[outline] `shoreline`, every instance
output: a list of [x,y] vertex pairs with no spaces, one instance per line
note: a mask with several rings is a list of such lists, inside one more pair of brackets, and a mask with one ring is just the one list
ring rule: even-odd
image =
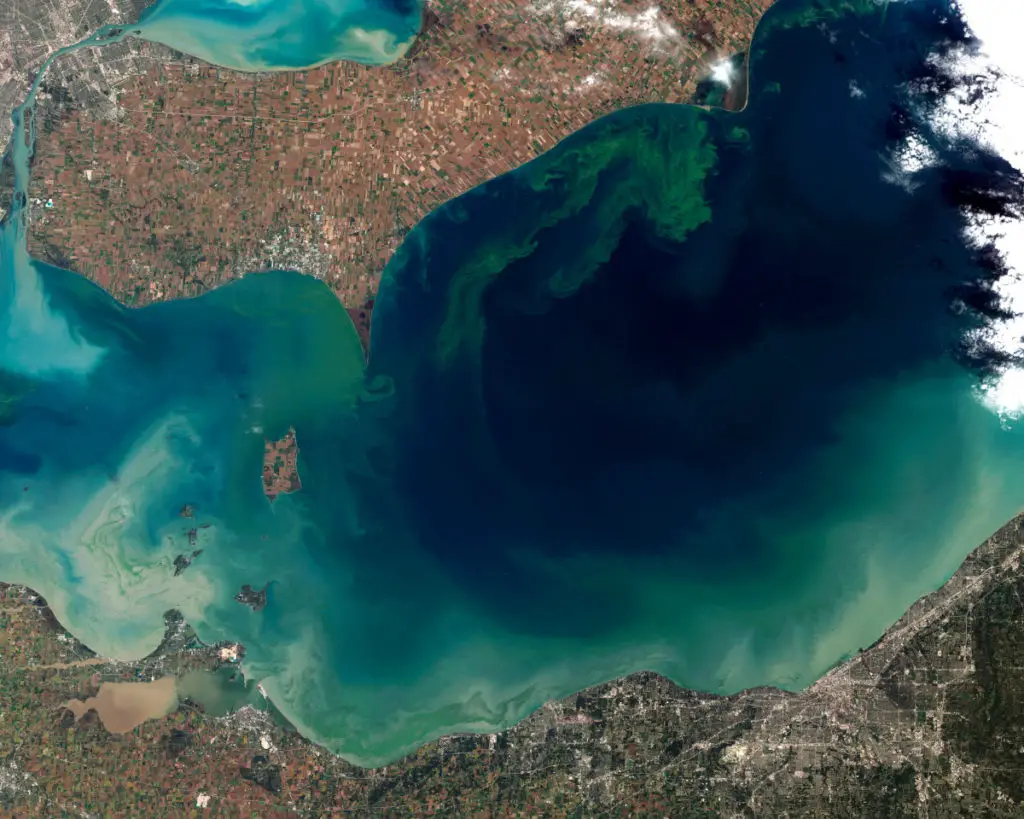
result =
[[[638,682],[674,690],[686,696],[714,702],[735,703],[756,696],[788,701],[825,694],[842,686],[868,666],[882,668],[888,665],[913,638],[939,620],[958,604],[979,598],[1002,578],[1017,571],[1024,557],[1024,516],[1023,512],[1010,520],[969,553],[955,573],[938,589],[920,598],[870,646],[834,666],[808,686],[798,691],[790,691],[770,686],[758,686],[727,694],[710,693],[679,686],[667,677],[651,670],[641,670],[582,689],[560,700],[546,702],[519,721],[499,731],[481,732],[454,732],[423,743],[417,749],[391,761],[372,766],[364,766],[346,759],[303,735],[300,730],[290,725],[285,729],[329,756],[364,771],[381,771],[428,752],[432,748],[465,737],[478,738],[510,734],[535,721],[554,705],[596,696],[611,689],[632,687]],[[52,663],[24,667],[27,672],[78,666],[123,668],[181,656],[190,649],[182,646],[182,634],[191,635],[185,644],[202,646],[196,656],[221,652],[222,645],[209,646],[201,643],[181,616],[173,611],[167,614],[167,637],[155,651],[133,663],[94,656],[64,663]],[[44,600],[29,587],[0,581],[0,592],[11,590],[32,600],[42,616],[65,635],[62,639],[74,641],[76,649],[91,653],[87,647],[77,642],[51,612]],[[600,721],[582,716],[562,718],[564,724],[589,724]],[[263,693],[278,720],[287,721],[277,710],[271,698]],[[228,720],[251,706],[243,706],[227,716]],[[170,717],[184,706],[180,704],[165,716]],[[230,665],[223,660],[213,670]],[[244,667],[235,665],[244,676]],[[173,675],[176,682],[183,675]]]

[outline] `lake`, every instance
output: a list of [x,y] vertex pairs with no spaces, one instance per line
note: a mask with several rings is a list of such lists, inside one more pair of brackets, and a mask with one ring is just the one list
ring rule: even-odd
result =
[[[36,588],[74,635],[105,657],[138,658],[159,644],[165,610],[179,609],[203,640],[245,643],[244,671],[303,734],[360,765],[381,765],[446,732],[500,730],[550,699],[635,670],[653,669],[690,688],[723,694],[762,684],[798,690],[877,637],[918,598],[943,584],[975,545],[1021,509],[1024,443],[1009,390],[1020,373],[1018,350],[1011,347],[1013,262],[992,227],[1018,225],[1024,196],[1020,170],[975,133],[945,122],[951,100],[994,93],[995,82],[957,67],[978,50],[961,17],[946,0],[893,3],[782,0],[765,15],[751,51],[748,106],[741,114],[655,104],[624,110],[585,127],[536,160],[441,207],[413,229],[385,271],[374,312],[368,364],[346,310],[320,281],[287,270],[251,275],[196,298],[130,310],[78,275],[30,260],[24,247],[25,210],[16,208],[0,235],[0,395],[0,578]],[[302,491],[267,502],[260,483],[264,442],[295,428]],[[167,0],[148,15],[213,14],[207,33],[250,8]],[[12,154],[21,193],[27,188],[29,149],[17,134]],[[232,599],[244,583],[268,592],[258,612]],[[367,31],[398,10],[381,6],[359,18]],[[173,558],[195,548],[203,552],[176,577]],[[360,56],[311,47],[310,59]]]

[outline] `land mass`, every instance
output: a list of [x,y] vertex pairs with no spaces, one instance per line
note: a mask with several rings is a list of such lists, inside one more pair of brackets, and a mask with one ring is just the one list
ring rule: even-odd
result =
[[[90,96],[79,90],[83,67],[73,59],[53,65],[39,100],[39,116],[46,125],[38,136],[32,177],[30,249],[37,258],[79,271],[130,305],[198,294],[245,272],[291,267],[324,279],[349,310],[365,342],[380,272],[409,229],[434,208],[481,183],[530,160],[594,119],[626,106],[654,101],[689,102],[714,63],[747,49],[756,23],[771,0],[724,3],[690,0],[635,4],[612,0],[581,3],[564,0],[435,0],[426,7],[422,34],[404,60],[385,68],[340,63],[313,70],[272,74],[234,73],[150,45],[127,45],[129,70],[107,70],[108,93]],[[102,67],[105,49],[91,55]]]
[[1015,519],[972,553],[944,587],[919,601],[875,643],[799,694],[764,688],[725,697],[685,690],[656,674],[641,672],[545,705],[527,719],[502,733],[446,737],[389,766],[367,771],[336,758],[252,706],[219,718],[186,700],[169,716],[149,720],[126,734],[111,734],[91,711],[78,718],[65,704],[97,696],[103,682],[144,681],[233,664],[243,649],[237,646],[203,646],[179,616],[169,613],[166,639],[156,653],[132,665],[100,659],[63,630],[40,598],[25,587],[0,586],[0,807],[24,818],[82,815],[324,816],[333,814],[615,816],[1016,817],[1024,811],[1024,616],[1024,519]]

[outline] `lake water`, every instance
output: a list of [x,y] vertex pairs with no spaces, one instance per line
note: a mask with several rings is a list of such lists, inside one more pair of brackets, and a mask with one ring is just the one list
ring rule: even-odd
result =
[[64,704],[79,720],[90,710],[95,710],[104,726],[110,733],[125,734],[149,719],[159,718],[173,712],[178,705],[173,676],[146,682],[106,682],[101,685],[97,695],[83,700],[73,699]]
[[247,705],[265,708],[265,701],[261,701],[254,683],[243,683],[235,668],[228,666],[213,672],[198,670],[189,672],[178,678],[164,677],[149,681],[103,682],[94,697],[69,700],[65,705],[79,720],[90,710],[95,710],[105,728],[111,733],[127,733],[148,720],[163,717],[177,709],[182,701],[188,699],[202,704],[205,713],[215,717],[227,715]]
[[135,30],[145,39],[162,43],[215,64],[243,71],[301,69],[337,60],[376,64],[393,62],[403,55],[419,31],[422,10],[420,0],[160,0],[144,12]]
[[[957,99],[990,99],[1004,78],[961,68],[980,54],[947,0],[893,3],[780,0],[759,28],[751,57],[750,104],[740,115],[658,104],[626,110],[593,123],[538,159],[434,211],[410,234],[386,270],[375,308],[369,364],[346,312],[322,283],[294,272],[255,274],[194,299],[128,310],[81,277],[28,259],[21,209],[0,233],[0,396],[0,578],[36,588],[74,635],[102,655],[136,659],[158,645],[165,611],[177,607],[205,640],[245,643],[244,670],[304,734],[361,765],[382,764],[445,732],[501,729],[548,700],[630,671],[652,668],[691,688],[724,693],[762,684],[798,689],[881,634],[916,598],[940,586],[973,547],[1022,507],[1024,436],[1016,426],[1015,261],[1003,239],[1018,227],[1023,189],[1019,170],[954,113]],[[267,502],[261,484],[263,441],[296,429],[303,491]],[[257,612],[233,600],[241,585],[268,586],[266,607]],[[12,156],[24,192],[29,151],[17,136]],[[173,558],[198,546],[204,551],[177,577]]]

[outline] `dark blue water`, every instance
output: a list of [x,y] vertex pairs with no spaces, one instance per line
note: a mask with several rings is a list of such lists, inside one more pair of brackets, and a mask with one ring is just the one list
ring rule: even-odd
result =
[[[444,732],[502,728],[547,700],[629,671],[650,667],[692,688],[723,692],[764,684],[800,688],[877,636],[917,598],[939,586],[977,543],[1019,509],[1024,436],[983,401],[981,389],[1015,364],[977,333],[1005,319],[994,287],[1011,274],[997,251],[967,240],[964,229],[977,214],[1019,216],[1022,179],[1004,159],[934,128],[935,107],[974,81],[945,76],[936,57],[973,44],[957,14],[940,0],[838,6],[781,0],[762,24],[752,53],[749,107],[739,114],[657,105],[628,109],[590,125],[539,159],[436,210],[411,233],[386,271],[374,314],[369,365],[345,311],[321,283],[292,272],[253,275],[199,298],[129,311],[77,276],[27,260],[17,213],[2,233],[6,338],[0,352],[0,577],[38,588],[77,637],[104,654],[134,658],[156,646],[165,609],[179,608],[204,640],[238,639],[247,646],[245,670],[305,734],[360,764],[383,763]],[[303,491],[267,503],[259,482],[263,440],[296,428]],[[930,145],[934,161],[916,173],[895,174],[891,152],[911,137]],[[196,523],[203,553],[178,577],[172,566]],[[232,600],[243,583],[269,590],[260,613]],[[194,522],[177,517],[185,503],[196,508]]]

